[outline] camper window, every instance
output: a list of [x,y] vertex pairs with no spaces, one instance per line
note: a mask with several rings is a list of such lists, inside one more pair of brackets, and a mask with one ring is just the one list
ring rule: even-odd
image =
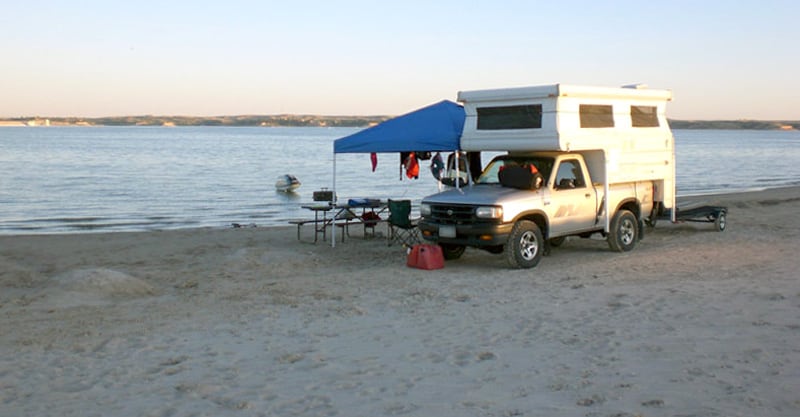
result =
[[580,128],[601,128],[614,127],[613,110],[613,106],[609,105],[585,105],[581,104],[579,108],[580,118]]
[[657,116],[657,107],[653,106],[631,106],[631,118],[633,127],[659,127],[659,124]]
[[530,105],[507,106],[497,107],[487,107],[477,108],[477,130],[527,129],[542,128],[542,104],[532,104]]

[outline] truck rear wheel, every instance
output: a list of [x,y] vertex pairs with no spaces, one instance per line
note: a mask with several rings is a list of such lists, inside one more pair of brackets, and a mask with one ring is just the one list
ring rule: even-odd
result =
[[458,259],[462,256],[465,251],[465,245],[447,244],[439,244],[442,249],[443,256],[445,260],[453,260]]
[[639,223],[633,213],[628,210],[619,210],[612,219],[610,226],[610,231],[607,240],[610,248],[615,251],[620,252],[626,252],[632,250],[635,246],[639,236]]
[[505,245],[506,257],[510,266],[514,268],[531,268],[536,266],[542,258],[544,243],[542,232],[536,223],[526,220],[521,220],[515,224],[508,239],[508,243]]

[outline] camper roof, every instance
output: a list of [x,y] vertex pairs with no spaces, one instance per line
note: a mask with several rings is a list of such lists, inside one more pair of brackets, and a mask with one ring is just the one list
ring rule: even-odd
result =
[[668,101],[672,99],[672,94],[671,90],[649,89],[642,85],[633,85],[616,88],[607,87],[582,86],[563,84],[548,85],[467,91],[460,91],[457,98],[459,102],[494,101],[500,99],[507,99],[511,100],[520,99],[535,99],[565,97],[603,98],[647,100]]

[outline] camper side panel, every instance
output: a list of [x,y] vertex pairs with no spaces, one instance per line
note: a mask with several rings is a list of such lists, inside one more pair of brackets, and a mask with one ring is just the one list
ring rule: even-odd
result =
[[631,140],[643,142],[635,146],[641,149],[659,150],[664,148],[664,140],[672,136],[664,113],[669,93],[623,89],[590,89],[585,96],[575,86],[562,95],[538,89],[496,90],[462,93],[458,97],[464,102],[466,118],[461,140],[462,149],[469,151],[575,151],[598,149],[629,149]]

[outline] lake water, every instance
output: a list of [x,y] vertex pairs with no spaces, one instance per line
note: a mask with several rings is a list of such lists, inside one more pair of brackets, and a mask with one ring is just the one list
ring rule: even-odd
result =
[[[127,231],[205,227],[229,227],[233,223],[262,226],[285,225],[288,219],[311,216],[300,205],[311,201],[312,191],[332,187],[333,167],[332,141],[360,130],[343,128],[151,127],[0,127],[0,234],[29,234],[86,231]],[[753,131],[675,130],[678,195],[692,195],[800,185],[800,131]],[[340,154],[336,156],[336,188],[340,199],[361,197],[380,198],[409,198],[417,204],[422,197],[438,191],[437,184],[427,170],[428,162],[422,160],[419,180],[410,180],[400,175],[398,154],[379,154],[377,170],[373,172],[368,154]],[[274,191],[275,178],[285,173],[295,174],[303,184],[294,194]]]

